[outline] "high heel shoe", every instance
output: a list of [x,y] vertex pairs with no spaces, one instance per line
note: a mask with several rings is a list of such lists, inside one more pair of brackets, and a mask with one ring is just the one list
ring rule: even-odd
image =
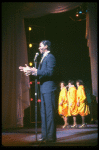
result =
[[76,128],[77,126],[77,124],[73,124],[75,125],[71,126],[71,128]]
[[61,127],[63,128],[63,129],[67,126],[65,125]]
[[68,124],[67,124],[63,126],[61,127],[64,128],[68,126]]
[[83,123],[85,124],[83,124],[80,126],[78,127],[81,128],[87,127],[87,124]]

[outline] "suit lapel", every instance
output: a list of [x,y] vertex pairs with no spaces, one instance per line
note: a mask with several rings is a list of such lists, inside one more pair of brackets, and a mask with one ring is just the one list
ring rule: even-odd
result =
[[42,65],[42,64],[46,59],[48,57],[49,53],[48,52],[47,56],[45,56],[42,62],[40,61],[38,69],[41,69]]

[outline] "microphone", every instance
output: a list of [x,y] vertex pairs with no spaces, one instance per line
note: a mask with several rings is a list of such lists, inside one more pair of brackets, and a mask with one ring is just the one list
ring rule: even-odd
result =
[[34,59],[35,62],[37,58],[39,54],[39,53],[36,53]]

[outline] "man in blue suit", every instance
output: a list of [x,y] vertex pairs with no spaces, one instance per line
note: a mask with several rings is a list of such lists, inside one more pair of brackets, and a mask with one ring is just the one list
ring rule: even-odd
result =
[[32,75],[34,75],[39,76],[40,82],[41,101],[41,115],[42,135],[41,139],[38,140],[41,141],[46,141],[51,142],[56,141],[56,132],[55,115],[55,94],[56,86],[54,81],[54,77],[56,62],[55,58],[50,52],[51,42],[48,40],[43,40],[45,41],[41,41],[39,45],[39,50],[42,55],[42,56],[38,69],[34,68],[32,68]]

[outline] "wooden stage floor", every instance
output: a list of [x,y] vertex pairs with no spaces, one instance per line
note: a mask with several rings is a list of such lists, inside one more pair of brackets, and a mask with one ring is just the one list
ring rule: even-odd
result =
[[[70,126],[67,128],[62,129],[62,126],[57,126],[57,131],[56,133],[57,137],[57,141],[54,143],[45,143],[47,144],[36,142],[35,128],[29,128],[14,129],[6,130],[2,132],[2,146],[6,147],[11,146],[18,146],[16,147],[23,146],[56,146],[93,146],[97,147],[98,145],[98,125],[96,124],[88,124],[86,128],[84,128],[80,129],[79,126],[80,126],[79,124],[77,128],[73,128],[73,130]],[[41,137],[41,128],[38,128],[37,140],[38,139]]]

